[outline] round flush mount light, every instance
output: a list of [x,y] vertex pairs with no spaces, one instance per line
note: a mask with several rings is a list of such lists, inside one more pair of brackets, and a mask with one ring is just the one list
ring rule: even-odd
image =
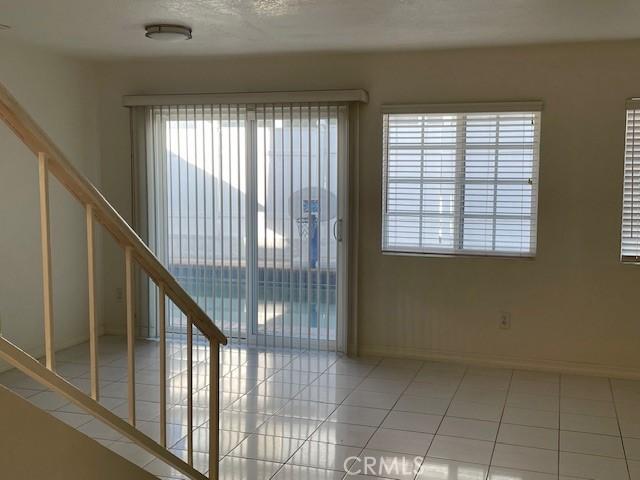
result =
[[188,27],[179,25],[159,24],[154,24],[145,26],[145,36],[152,39],[157,40],[167,41],[188,40],[192,38],[192,30]]

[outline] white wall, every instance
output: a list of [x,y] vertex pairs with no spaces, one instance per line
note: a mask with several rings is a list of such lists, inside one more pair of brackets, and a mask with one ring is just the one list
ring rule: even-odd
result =
[[[0,292],[0,316],[2,323],[2,334],[32,354],[39,355],[43,352],[42,275],[40,245],[37,160],[4,124],[0,122]],[[96,81],[94,67],[4,39],[0,46],[0,81],[80,170],[96,183],[99,179],[99,163]],[[86,249],[84,209],[52,178],[50,195],[55,337],[56,346],[60,348],[88,339],[86,271]]]
[[[361,352],[436,357],[640,376],[640,315],[637,302],[640,268],[619,263],[619,240],[625,98],[640,95],[639,41],[549,46],[352,55],[267,56],[208,59],[115,62],[101,64],[102,181],[107,196],[125,216],[131,211],[128,112],[119,105],[124,94],[173,93],[367,88],[371,103],[361,108],[359,224],[359,341]],[[542,125],[538,252],[536,260],[476,258],[423,258],[381,255],[380,249],[381,211],[381,103],[521,100],[541,99],[545,104]],[[107,297],[122,283],[121,260],[116,251],[105,251]],[[122,327],[122,306],[107,300],[104,313],[112,330]],[[512,312],[512,329],[504,331],[498,328],[500,311]]]

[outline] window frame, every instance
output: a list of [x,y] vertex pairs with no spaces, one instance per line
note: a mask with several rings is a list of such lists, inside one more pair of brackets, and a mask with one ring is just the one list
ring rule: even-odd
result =
[[[620,207],[620,263],[630,265],[640,265],[640,239],[638,240],[637,255],[624,254],[624,247],[625,237],[624,233],[625,227],[625,204],[630,201],[633,203],[633,196],[640,198],[640,193],[635,194],[631,193],[631,199],[627,200],[625,183],[627,174],[627,165],[628,151],[631,150],[631,170],[633,171],[636,162],[640,167],[640,160],[634,160],[635,151],[640,148],[640,141],[629,143],[629,122],[630,114],[633,118],[634,122],[640,121],[640,98],[628,98],[625,104],[625,119],[624,142],[623,158],[622,179],[622,191]],[[631,224],[633,224],[633,211],[631,214]],[[640,191],[640,177],[637,182]],[[632,184],[632,189],[636,188]],[[640,131],[640,128],[634,129]]]
[[[538,217],[542,131],[542,122],[543,102],[537,101],[465,103],[391,105],[383,105],[381,113],[382,127],[382,187],[381,210],[381,251],[383,255],[401,256],[482,258],[534,260],[538,252]],[[455,115],[458,123],[464,114],[489,114],[520,113],[535,114],[536,123],[534,133],[534,155],[532,167],[532,179],[533,183],[531,217],[531,251],[478,250],[463,248],[464,236],[460,234],[460,226],[464,221],[465,215],[461,206],[465,204],[461,199],[464,194],[459,191],[459,187],[464,184],[464,179],[460,182],[459,175],[465,176],[464,167],[459,160],[460,142],[460,125],[456,129],[455,190],[453,201],[453,212],[454,228],[453,247],[440,250],[432,247],[425,249],[409,247],[405,250],[398,248],[389,248],[385,243],[386,218],[387,214],[388,168],[388,137],[387,114],[415,114],[426,115],[430,114]],[[464,138],[462,146],[468,144]]]

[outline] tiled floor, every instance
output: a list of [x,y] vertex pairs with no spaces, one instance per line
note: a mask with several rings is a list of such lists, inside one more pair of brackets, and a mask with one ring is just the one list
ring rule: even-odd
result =
[[[320,480],[345,478],[345,462],[355,472],[363,472],[367,460],[375,471],[355,477],[361,480],[377,477],[425,480],[499,480],[640,479],[640,381],[631,381],[504,369],[482,368],[456,364],[373,358],[350,359],[329,353],[261,349],[233,346],[223,349],[221,391],[221,478],[237,480]],[[13,370],[0,375],[0,381],[28,400],[162,478],[182,478],[171,469],[63,399]],[[140,341],[136,350],[138,427],[156,439],[159,431],[158,343]],[[124,341],[116,337],[101,337],[102,403],[118,414],[126,417],[126,362]],[[184,345],[175,343],[168,364],[175,370],[170,382],[169,439],[173,451],[184,457],[186,451]],[[196,369],[194,464],[206,473],[208,428],[206,376]],[[88,347],[83,345],[58,353],[58,371],[80,388],[88,390]]]

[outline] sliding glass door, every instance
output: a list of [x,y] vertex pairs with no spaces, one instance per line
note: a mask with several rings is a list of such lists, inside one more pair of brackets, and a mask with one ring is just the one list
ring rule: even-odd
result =
[[[342,187],[347,155],[347,109],[343,105],[202,105],[145,107],[145,144],[146,212],[149,243],[172,273],[231,340],[258,345],[342,350],[344,346],[343,321],[339,306],[344,299],[341,263],[345,261],[345,247],[340,240],[345,194]],[[184,318],[170,309],[168,331],[184,332]],[[153,310],[153,296],[150,292],[149,307]]]
[[338,201],[340,194],[338,187],[339,164],[338,160],[342,138],[339,129],[341,107],[323,106],[261,106],[255,110],[255,168],[252,181],[256,194],[255,211],[251,213],[257,230],[251,238],[254,262],[252,271],[257,273],[252,331],[257,337],[257,342],[301,346],[329,344],[336,341],[338,322],[337,308],[338,292]]

